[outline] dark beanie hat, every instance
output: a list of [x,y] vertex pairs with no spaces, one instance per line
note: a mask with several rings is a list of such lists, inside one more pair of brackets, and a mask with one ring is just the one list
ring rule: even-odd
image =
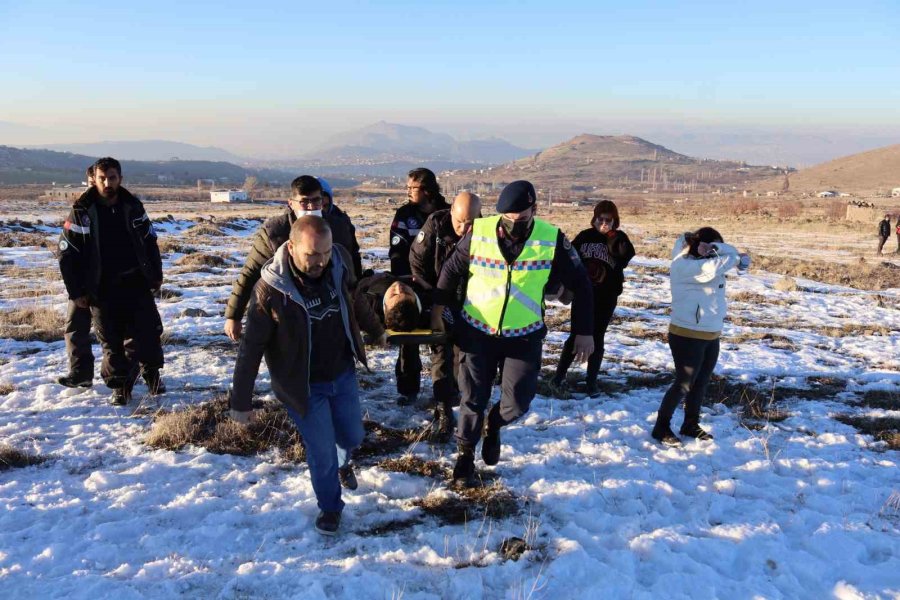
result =
[[513,181],[501,191],[496,207],[497,213],[516,213],[525,211],[536,204],[536,194],[534,186],[530,182],[523,180]]

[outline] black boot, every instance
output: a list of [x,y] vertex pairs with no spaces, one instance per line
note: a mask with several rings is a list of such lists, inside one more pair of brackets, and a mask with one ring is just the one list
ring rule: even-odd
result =
[[486,465],[493,466],[499,462],[501,446],[500,433],[499,405],[495,404],[490,411],[486,420],[485,435],[482,441],[482,457]]
[[88,388],[92,387],[92,375],[82,375],[75,373],[70,373],[57,379],[57,380],[60,385],[71,388]]
[[132,389],[128,386],[122,387],[113,389],[109,402],[115,406],[125,406],[132,400]]
[[478,482],[475,476],[474,455],[474,451],[472,447],[463,444],[459,444],[458,449],[458,458],[453,470],[453,484],[458,487],[472,488],[477,486]]
[[452,411],[448,403],[441,403],[434,409],[434,418],[433,427],[429,437],[430,441],[434,443],[445,443],[449,442],[453,434],[455,426],[455,422]]
[[697,423],[684,423],[680,429],[679,433],[684,436],[694,438],[703,441],[711,441],[715,438],[710,433],[703,429]]
[[143,378],[148,388],[150,395],[160,395],[166,393],[166,387],[164,382],[162,381],[160,373],[158,369],[145,369],[143,372]]
[[655,425],[651,434],[653,438],[665,445],[674,447],[683,445],[680,440],[671,429],[669,424],[658,421],[656,425]]
[[590,398],[595,398],[600,395],[600,391],[597,385],[596,379],[591,379],[589,378],[586,383],[586,395]]

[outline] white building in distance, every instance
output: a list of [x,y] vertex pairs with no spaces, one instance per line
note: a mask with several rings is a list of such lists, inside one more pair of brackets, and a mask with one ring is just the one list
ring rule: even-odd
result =
[[247,202],[249,199],[247,192],[243,190],[232,190],[214,190],[210,191],[210,198],[211,202],[216,203]]

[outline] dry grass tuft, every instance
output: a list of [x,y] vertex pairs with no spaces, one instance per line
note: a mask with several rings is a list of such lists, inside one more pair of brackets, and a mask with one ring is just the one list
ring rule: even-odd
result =
[[387,471],[405,473],[434,478],[449,478],[451,474],[449,470],[444,467],[437,461],[426,461],[416,456],[410,455],[406,455],[399,458],[391,458],[379,462],[377,466]]
[[792,277],[800,277],[824,283],[842,285],[867,290],[877,290],[900,287],[900,267],[887,262],[870,262],[863,259],[853,266],[844,264],[806,259],[799,259],[782,256],[775,257],[757,254],[754,258],[754,268],[777,273]]
[[36,247],[47,248],[51,246],[47,235],[43,234],[23,232],[0,232],[0,247],[12,248],[13,247]]
[[181,240],[169,238],[159,238],[158,241],[159,248],[161,253],[179,253],[186,254],[193,253],[197,251],[194,247],[186,244]]
[[885,442],[888,448],[892,450],[900,450],[900,418],[894,417],[875,417],[857,416],[840,414],[833,417],[840,422],[853,427],[863,434],[872,436],[875,440]]
[[496,482],[488,486],[458,490],[454,492],[443,490],[430,493],[426,497],[413,501],[413,505],[420,507],[428,514],[435,517],[448,524],[461,524],[485,517],[500,519],[509,517],[519,512],[519,503],[516,497],[502,484]]
[[178,259],[175,264],[179,266],[183,266],[196,267],[200,266],[213,267],[226,267],[230,263],[223,257],[218,255],[203,253],[188,254]]
[[194,237],[211,236],[218,237],[226,235],[223,229],[211,223],[203,222],[188,229],[184,234],[185,237]]
[[422,431],[415,429],[398,429],[387,427],[373,421],[364,421],[366,436],[362,444],[354,453],[354,457],[359,459],[386,455],[401,449],[406,449],[410,444],[420,441]]
[[11,384],[5,383],[0,383],[0,396],[4,396],[9,394],[15,391],[15,387]]
[[860,404],[867,407],[888,410],[900,410],[900,393],[894,391],[882,390],[869,390],[864,393]]
[[162,413],[157,416],[145,441],[152,447],[169,450],[178,450],[188,445],[203,447],[213,453],[246,456],[259,454],[273,448],[280,450],[284,459],[294,462],[302,461],[305,456],[295,427],[283,407],[272,403],[259,403],[254,406],[257,411],[257,417],[248,427],[243,427],[228,417],[229,408],[227,396],[219,395],[209,402],[189,407],[185,410],[169,413]]
[[5,444],[0,444],[0,471],[15,468],[22,468],[35,465],[40,464],[46,461],[47,457],[33,455],[16,449]]
[[65,323],[64,315],[56,310],[48,308],[27,308],[4,311],[0,317],[0,338],[4,338],[19,341],[34,341],[51,342],[63,339]]

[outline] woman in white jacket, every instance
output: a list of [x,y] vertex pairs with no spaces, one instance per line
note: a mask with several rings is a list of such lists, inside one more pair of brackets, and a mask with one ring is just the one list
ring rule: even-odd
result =
[[750,257],[724,242],[720,234],[714,228],[704,227],[695,232],[683,234],[675,241],[670,269],[671,301],[671,317],[668,339],[675,365],[675,381],[666,393],[661,403],[652,435],[657,440],[668,445],[680,445],[680,441],[671,430],[670,422],[676,408],[681,402],[685,401],[685,414],[680,435],[709,441],[713,437],[699,426],[700,407],[719,354],[719,339],[726,312],[725,273],[735,267],[747,269]]

